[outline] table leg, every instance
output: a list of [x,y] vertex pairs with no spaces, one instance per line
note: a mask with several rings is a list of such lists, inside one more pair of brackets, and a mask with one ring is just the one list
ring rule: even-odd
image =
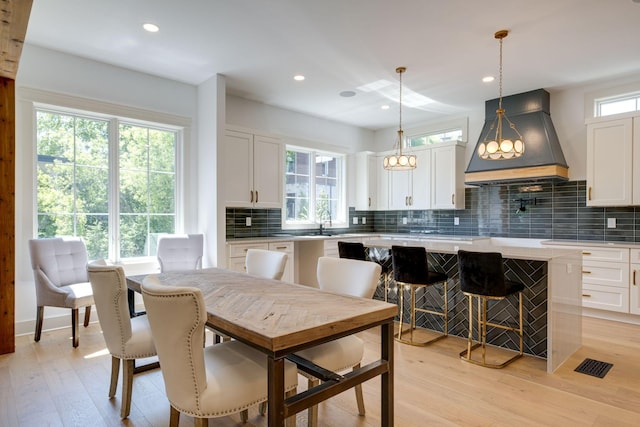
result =
[[275,359],[269,355],[268,360],[268,427],[284,427],[284,390],[285,386],[284,381],[284,371],[285,359],[283,358]]
[[388,361],[388,372],[381,374],[381,425],[384,427],[392,427],[394,423],[394,377],[393,372],[394,360],[393,348],[394,350],[393,329],[393,322],[389,322],[381,325],[381,359]]
[[128,305],[129,310],[130,318],[136,317],[137,316],[147,314],[144,312],[136,312],[135,309],[135,292],[131,289],[127,289]]

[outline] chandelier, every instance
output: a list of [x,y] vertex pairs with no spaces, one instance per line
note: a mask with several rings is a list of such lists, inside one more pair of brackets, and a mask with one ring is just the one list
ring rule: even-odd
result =
[[399,67],[395,69],[399,76],[399,82],[400,86],[399,95],[399,128],[397,132],[397,137],[394,146],[396,153],[384,157],[383,164],[384,169],[394,171],[408,170],[416,168],[416,156],[410,154],[408,155],[403,153],[404,137],[402,126],[402,74],[406,71],[406,67]]
[[[496,32],[494,36],[500,41],[499,72],[499,105],[496,111],[496,116],[489,128],[483,140],[478,146],[478,155],[485,160],[500,160],[516,158],[522,156],[525,148],[522,136],[516,128],[514,123],[509,120],[502,105],[502,82],[503,78],[502,65],[502,50],[503,40],[508,34],[508,30],[501,30]],[[504,121],[512,129],[515,140],[508,138],[503,138]],[[492,139],[490,135],[495,128],[495,133]]]

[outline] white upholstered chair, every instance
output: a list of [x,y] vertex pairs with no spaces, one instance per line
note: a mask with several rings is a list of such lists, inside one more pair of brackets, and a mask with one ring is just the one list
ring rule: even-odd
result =
[[44,306],[68,308],[72,310],[72,346],[76,348],[79,344],[78,318],[80,307],[85,307],[84,327],[88,326],[91,310],[94,300],[87,274],[88,255],[84,244],[79,238],[45,238],[47,239],[29,239],[29,248],[36,289],[37,308],[36,325],[34,339],[37,343],[41,337],[44,313]]
[[182,235],[164,235],[159,237],[156,255],[160,266],[161,272],[166,272],[180,270],[192,270],[201,268],[203,252],[203,234],[186,234]]
[[282,252],[259,249],[248,249],[246,255],[245,262],[246,272],[249,274],[265,278],[280,280],[284,273],[287,260],[287,254]]
[[144,366],[136,371],[135,359],[151,357],[157,355],[147,316],[143,315],[130,318],[128,304],[126,279],[122,267],[105,265],[101,264],[88,265],[88,273],[94,296],[96,308],[105,341],[112,358],[112,366],[109,393],[109,398],[114,398],[116,391],[121,360],[123,366],[121,408],[121,418],[127,418],[129,414],[132,394],[133,375],[140,371],[158,367],[157,363]]
[[[266,400],[268,396],[268,381],[267,356],[236,340],[226,342],[203,348],[202,340],[207,314],[202,292],[198,288],[165,286],[159,283],[157,277],[152,275],[146,278],[142,285],[142,293],[154,338],[164,380],[166,393],[171,406],[170,413],[170,426],[178,426],[180,412],[195,417],[195,426],[207,426],[209,418],[219,417],[241,412]],[[297,384],[297,370],[295,364],[285,361],[285,389],[288,395],[295,391]],[[289,417],[288,423],[295,422],[295,417]]]
[[[379,280],[381,272],[381,266],[374,262],[342,258],[319,257],[317,268],[317,279],[321,290],[366,298],[372,298]],[[298,352],[297,355],[312,362],[321,367],[336,372],[352,369],[359,368],[364,352],[364,342],[357,335],[350,335],[339,339],[328,342],[315,347]],[[361,385],[356,385],[355,390],[359,414],[364,415],[365,411]],[[314,427],[318,425],[317,405],[308,409],[308,425]],[[305,373],[300,371],[308,380],[309,388],[317,385],[319,380]]]

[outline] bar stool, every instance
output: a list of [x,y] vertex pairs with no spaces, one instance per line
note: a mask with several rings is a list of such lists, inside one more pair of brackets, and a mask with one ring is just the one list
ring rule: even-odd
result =
[[[363,243],[355,242],[338,241],[338,245],[339,257],[342,258],[352,259],[364,261],[376,261],[370,259],[367,255]],[[383,278],[384,294],[384,301],[388,301],[389,282],[390,270],[389,266],[382,263],[378,262],[382,270],[381,277]]]
[[[502,254],[494,252],[474,252],[458,250],[458,263],[461,291],[468,297],[469,307],[469,328],[467,348],[460,353],[461,360],[478,365],[493,368],[502,368],[523,355],[523,296],[524,284],[505,279]],[[486,344],[487,326],[498,328],[505,330],[517,332],[519,336],[519,352],[502,363],[486,363]],[[500,301],[517,292],[519,299],[519,322],[517,327],[489,322],[487,318],[487,306],[488,300]],[[478,298],[478,343],[473,343],[473,297]],[[480,361],[472,358],[472,351],[480,346],[482,350]]]
[[[396,340],[400,342],[418,346],[424,346],[448,336],[448,306],[447,283],[449,277],[445,274],[428,270],[427,253],[425,247],[392,246],[393,276],[399,288],[400,324]],[[416,328],[416,311],[441,316],[444,320],[443,333],[429,340],[418,342],[413,339],[413,332]],[[415,303],[415,293],[417,289],[439,284],[443,283],[443,295],[444,307],[443,311],[438,311],[417,307]],[[410,292],[410,327],[408,331],[403,330],[404,314],[404,292],[407,288]],[[406,333],[410,333],[410,339],[402,338]]]

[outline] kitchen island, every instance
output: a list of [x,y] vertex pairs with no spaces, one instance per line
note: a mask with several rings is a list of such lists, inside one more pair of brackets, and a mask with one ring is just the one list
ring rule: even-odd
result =
[[[390,262],[388,251],[392,245],[423,246],[428,252],[430,268],[447,274],[449,278],[449,334],[464,337],[468,335],[468,315],[467,300],[460,290],[457,263],[457,253],[459,249],[483,252],[501,252],[505,262],[505,275],[510,279],[525,284],[524,299],[524,319],[525,353],[547,359],[547,372],[552,372],[580,347],[582,331],[581,286],[582,255],[580,250],[541,247],[538,243],[517,239],[406,239],[395,237],[369,240],[365,242],[373,259],[380,258],[381,262]],[[509,320],[517,310],[517,298],[511,297],[489,310],[489,318]],[[510,349],[518,349],[515,340],[508,332],[497,330],[488,334],[488,343]],[[422,313],[417,320],[417,325],[431,329],[442,330],[440,317]],[[429,287],[417,302],[417,306],[428,306],[442,297],[428,293],[441,291],[439,287]],[[391,290],[390,300],[394,300],[396,296]],[[505,304],[511,305],[506,311]]]

